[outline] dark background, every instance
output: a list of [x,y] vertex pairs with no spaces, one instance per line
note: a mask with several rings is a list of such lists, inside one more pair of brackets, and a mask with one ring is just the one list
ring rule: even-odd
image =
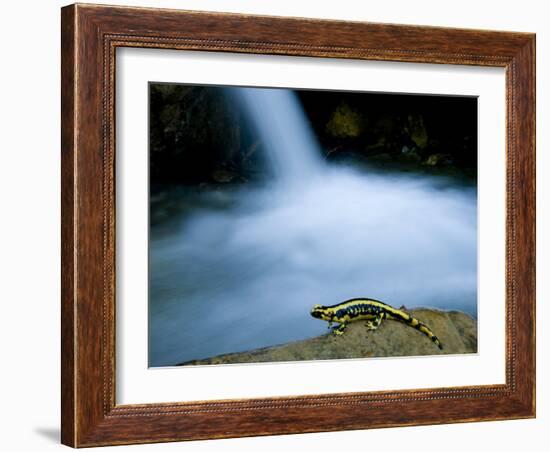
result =
[[[475,178],[477,174],[477,97],[383,94],[333,91],[295,90],[328,161],[346,161],[363,162],[402,170],[453,173]],[[264,164],[261,139],[246,125],[244,117],[231,97],[231,91],[239,88],[230,87],[181,85],[150,83],[150,175],[152,188],[165,184],[238,183],[266,178],[270,172]]]

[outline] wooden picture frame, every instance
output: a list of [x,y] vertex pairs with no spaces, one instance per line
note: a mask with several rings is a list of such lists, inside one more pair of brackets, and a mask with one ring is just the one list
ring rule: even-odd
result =
[[[535,417],[535,34],[257,16],[77,4],[62,8],[62,433],[62,443],[76,447],[204,439],[507,419]],[[115,50],[119,47],[138,47],[357,59],[502,67],[506,70],[506,383],[500,385],[332,394],[310,396],[133,405],[115,404],[115,122]]]

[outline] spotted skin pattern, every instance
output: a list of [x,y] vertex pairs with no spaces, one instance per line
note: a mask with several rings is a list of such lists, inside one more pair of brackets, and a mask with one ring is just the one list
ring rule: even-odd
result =
[[443,347],[439,340],[428,327],[417,319],[411,316],[404,311],[377,300],[362,298],[358,298],[348,300],[332,306],[328,306],[314,305],[311,311],[311,315],[316,318],[327,321],[330,329],[333,323],[339,324],[331,330],[334,335],[343,335],[349,323],[364,320],[369,330],[376,330],[384,319],[388,319],[400,321],[416,329],[431,339],[441,350]]

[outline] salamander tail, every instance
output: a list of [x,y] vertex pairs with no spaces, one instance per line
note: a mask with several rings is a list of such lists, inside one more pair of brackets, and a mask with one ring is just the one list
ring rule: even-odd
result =
[[396,319],[401,321],[418,330],[425,335],[434,342],[435,346],[436,344],[441,351],[443,346],[438,338],[431,330],[428,326],[401,310],[394,309],[391,313],[391,316]]

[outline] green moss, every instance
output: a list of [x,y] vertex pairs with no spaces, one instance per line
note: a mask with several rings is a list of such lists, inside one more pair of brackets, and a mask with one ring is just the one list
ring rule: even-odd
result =
[[408,134],[417,147],[421,149],[425,149],[428,144],[428,135],[427,130],[425,126],[423,117],[420,115],[409,115],[405,129]]
[[428,166],[438,166],[448,164],[452,161],[450,161],[451,156],[449,154],[435,153],[437,154],[432,154],[428,156],[428,157],[423,163],[423,165]]
[[359,137],[362,133],[364,128],[363,119],[360,113],[353,109],[346,103],[342,102],[332,114],[326,126],[327,133],[334,137],[343,138],[354,138]]

